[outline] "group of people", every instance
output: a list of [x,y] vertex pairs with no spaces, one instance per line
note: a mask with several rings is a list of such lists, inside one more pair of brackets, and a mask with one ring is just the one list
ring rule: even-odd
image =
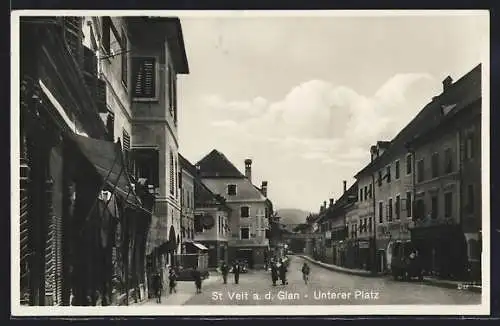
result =
[[[152,275],[152,286],[157,303],[161,303],[161,298],[163,290],[163,283],[161,275],[158,271],[156,273]],[[174,267],[170,266],[169,269],[169,277],[168,275],[169,283],[169,293],[171,294],[173,293],[177,293],[177,273]],[[200,287],[201,289],[201,284]]]
[[227,285],[227,280],[229,272],[232,270],[232,271],[234,275],[234,282],[235,284],[239,284],[239,277],[243,270],[243,266],[242,265],[238,260],[235,260],[232,265],[232,268],[228,267],[230,266],[224,262],[222,262],[220,269],[221,273],[223,277],[223,283]]

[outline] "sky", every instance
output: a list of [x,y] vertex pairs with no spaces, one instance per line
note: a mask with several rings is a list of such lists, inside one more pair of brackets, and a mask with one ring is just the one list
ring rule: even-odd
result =
[[391,140],[416,114],[420,109],[442,90],[442,80],[450,75],[455,81],[483,61],[489,40],[489,23],[486,15],[456,14],[449,15],[361,17],[331,16],[216,16],[180,17],[190,69],[190,75],[180,75],[178,89],[180,152],[194,164],[213,149],[221,151],[243,172],[245,158],[252,158],[252,182],[259,187],[262,180],[268,181],[268,195],[277,208],[295,208],[317,212],[323,201],[341,197],[344,179],[350,187],[354,181],[353,176],[370,161],[369,148],[379,140]]

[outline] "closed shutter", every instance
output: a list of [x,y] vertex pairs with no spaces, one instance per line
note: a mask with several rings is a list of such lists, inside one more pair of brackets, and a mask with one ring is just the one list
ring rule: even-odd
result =
[[174,161],[173,154],[174,153],[170,152],[170,192],[173,196],[174,194]]
[[75,58],[79,65],[83,65],[83,54],[82,47],[83,49],[82,38],[82,17],[77,17],[72,16],[63,18],[64,26],[64,39],[71,53]]
[[29,305],[29,263],[31,252],[29,237],[30,223],[28,212],[29,192],[28,194],[29,180],[29,175],[30,169],[28,163],[25,142],[26,140],[23,134],[21,138],[22,143],[20,165],[20,275],[21,297],[21,304]]
[[[53,213],[52,200],[53,183],[51,180],[47,180],[46,185],[46,197],[48,208],[48,223],[46,243],[45,250],[45,296],[49,300],[51,296],[53,300],[55,285],[55,243],[56,239],[55,234],[55,218]],[[53,305],[54,301],[51,302],[49,301],[45,304],[49,305]]]
[[97,78],[96,79],[96,83],[95,94],[94,99],[99,113],[106,113],[108,112],[106,103],[107,91],[107,86],[105,81],[101,79]]
[[132,85],[133,89],[133,98],[141,100],[154,99],[157,97],[156,90],[156,58],[152,57],[136,57],[132,59],[132,70],[133,80],[134,84]]
[[123,130],[123,136],[122,143],[125,161],[125,164],[127,168],[127,171],[132,174],[133,171],[131,171],[132,165],[131,163],[130,165],[130,145],[131,141],[130,140],[130,136],[126,130]]

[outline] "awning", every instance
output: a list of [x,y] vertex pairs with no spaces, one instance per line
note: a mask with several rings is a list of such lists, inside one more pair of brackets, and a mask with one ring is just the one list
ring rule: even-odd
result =
[[110,187],[115,189],[115,193],[121,197],[127,198],[127,202],[140,208],[143,207],[142,206],[133,189],[127,172],[125,168],[124,162],[119,142],[115,143],[110,141],[95,139],[75,134],[69,135],[77,144],[83,154],[94,166],[99,175],[103,178]]
[[200,250],[208,250],[208,248],[202,244],[195,242],[191,242],[191,244]]

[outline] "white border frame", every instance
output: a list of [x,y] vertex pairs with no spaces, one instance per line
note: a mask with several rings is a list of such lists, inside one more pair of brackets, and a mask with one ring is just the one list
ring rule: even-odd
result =
[[[482,149],[481,153],[482,157],[482,244],[483,248],[482,263],[482,303],[478,305],[353,305],[275,306],[223,306],[219,305],[193,306],[169,306],[168,309],[160,310],[157,306],[101,307],[71,307],[49,306],[36,307],[32,306],[24,307],[19,304],[20,295],[19,290],[19,231],[18,214],[12,214],[11,219],[11,312],[13,316],[102,316],[113,315],[130,316],[139,315],[162,316],[222,316],[257,315],[269,316],[276,315],[321,315],[325,316],[340,315],[429,315],[484,315],[490,313],[490,261],[488,244],[490,243],[490,167],[489,154],[490,143],[489,139],[490,131],[489,46],[489,42],[485,42],[482,61]],[[65,15],[88,16],[110,15],[137,16],[156,16],[163,15],[187,17],[226,16],[243,18],[256,16],[267,17],[292,17],[313,16],[317,17],[346,16],[368,17],[379,16],[416,16],[420,15],[431,16],[481,14],[490,24],[489,11],[482,10],[372,10],[276,11],[133,11],[83,10],[22,10],[12,12],[11,17],[11,75],[11,113],[18,113],[19,85],[19,51],[18,33],[20,16],[38,16],[43,15],[60,16]],[[11,179],[16,180],[19,176],[19,137],[11,137]],[[11,196],[12,212],[19,211],[19,185],[14,181],[11,185]],[[11,135],[18,135],[19,114],[11,114]]]

